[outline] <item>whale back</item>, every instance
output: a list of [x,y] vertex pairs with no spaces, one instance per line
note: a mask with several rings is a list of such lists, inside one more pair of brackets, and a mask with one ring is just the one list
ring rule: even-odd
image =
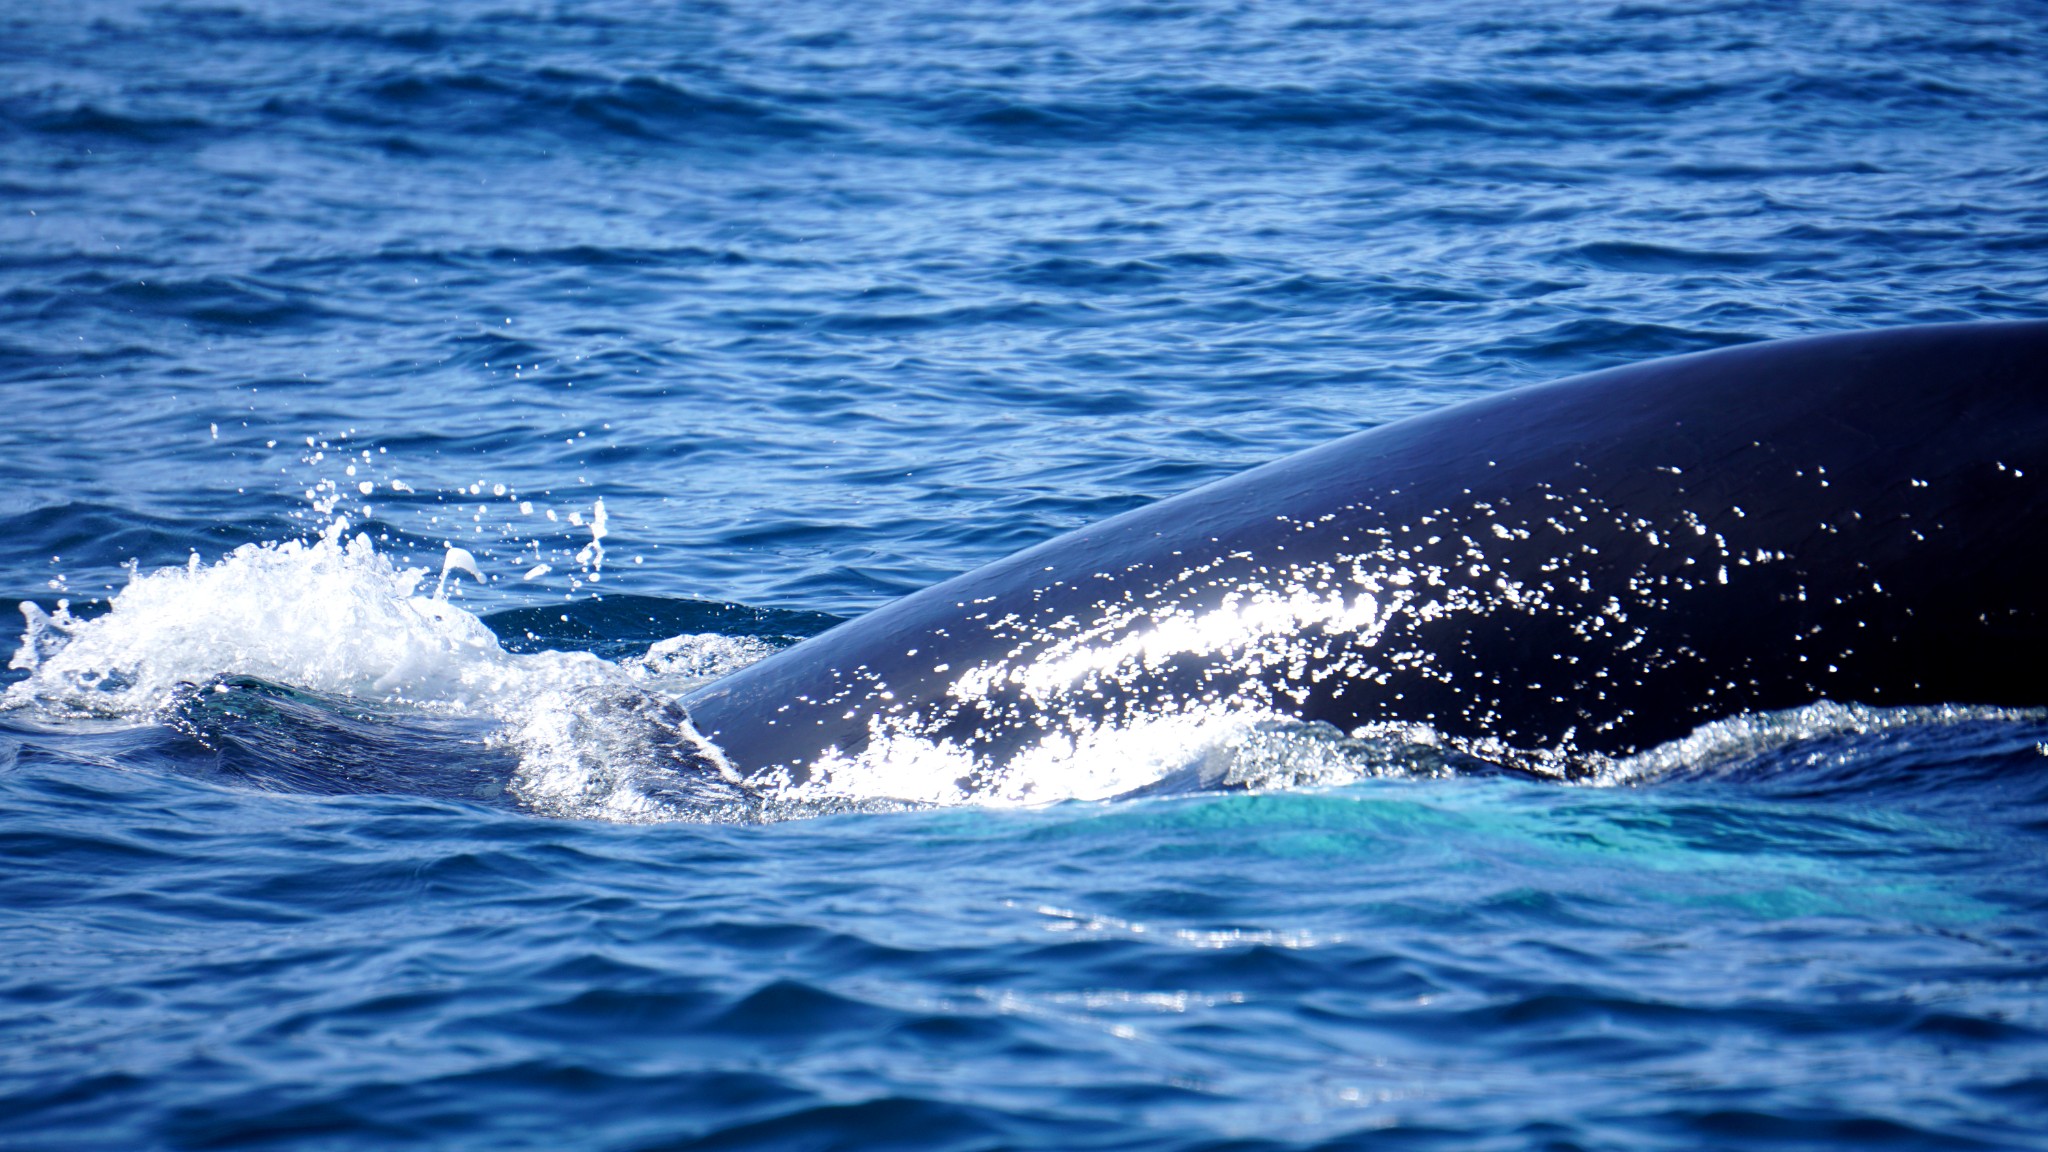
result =
[[1619,756],[1671,739],[1713,718],[1827,700],[1873,704],[2048,704],[2041,597],[2048,470],[2048,322],[1940,325],[1742,345],[1525,387],[1353,435],[1068,534],[909,596],[763,660],[686,698],[694,723],[742,771],[800,779],[820,756],[856,754],[876,740],[910,737],[949,746],[989,765],[1025,746],[1164,716],[1222,713],[1283,716],[1341,727],[1424,724],[1447,738],[1489,748]]

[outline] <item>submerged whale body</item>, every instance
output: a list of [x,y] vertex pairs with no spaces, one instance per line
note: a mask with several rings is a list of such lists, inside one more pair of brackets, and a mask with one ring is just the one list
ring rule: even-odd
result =
[[803,781],[821,764],[907,739],[942,748],[987,772],[1021,750],[1173,716],[1276,716],[1355,729],[1420,724],[1460,746],[1563,758],[1629,755],[1726,716],[1830,701],[1870,704],[2048,705],[2048,619],[2042,606],[2048,523],[2048,322],[1928,326],[1747,345],[1622,367],[1504,393],[1356,434],[1074,532],[907,597],[774,655],[686,697],[693,723],[745,777]]

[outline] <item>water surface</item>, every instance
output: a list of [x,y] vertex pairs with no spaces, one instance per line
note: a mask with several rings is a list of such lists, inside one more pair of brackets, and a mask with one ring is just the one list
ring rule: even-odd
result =
[[665,702],[690,683],[1024,545],[1332,437],[1534,380],[1744,341],[1917,322],[2048,316],[2048,31],[2039,5],[1055,3],[152,3],[82,0],[0,19],[0,607],[31,603],[0,741],[0,1143],[27,1148],[2037,1148],[2048,1146],[2048,722],[2030,713],[1817,711],[1731,720],[1616,788],[1565,786],[1426,755],[1351,763],[1301,733],[1219,730],[1203,754],[1239,766],[1250,790],[1117,801],[1089,790],[1102,764],[1053,770],[1076,800],[1035,808],[903,805],[855,794],[712,804],[667,777]]

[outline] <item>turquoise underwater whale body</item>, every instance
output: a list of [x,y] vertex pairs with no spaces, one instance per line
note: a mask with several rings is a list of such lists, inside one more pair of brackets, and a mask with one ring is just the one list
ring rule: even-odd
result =
[[1925,326],[1759,343],[1633,365],[1523,388],[1355,434],[1060,537],[919,592],[771,656],[685,697],[692,722],[741,780],[803,783],[824,764],[913,741],[955,757],[967,788],[1024,749],[1082,746],[1091,735],[1175,717],[1250,716],[1327,723],[1345,731],[1412,725],[1504,764],[1569,764],[1636,753],[1724,717],[1816,703],[2048,705],[2048,623],[2042,596],[2048,551],[2048,322]]

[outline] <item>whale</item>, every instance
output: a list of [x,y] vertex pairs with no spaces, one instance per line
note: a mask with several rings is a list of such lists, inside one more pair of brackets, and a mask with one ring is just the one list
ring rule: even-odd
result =
[[1741,344],[1516,388],[1363,431],[1062,535],[854,618],[684,696],[689,720],[741,781],[805,782],[826,765],[912,742],[953,755],[964,788],[1031,747],[1083,747],[1089,735],[1179,717],[1265,717],[1363,732],[1417,730],[1500,763],[1552,770],[1640,753],[1722,718],[1814,704],[2038,706],[2048,698],[2048,320],[1936,324]]

